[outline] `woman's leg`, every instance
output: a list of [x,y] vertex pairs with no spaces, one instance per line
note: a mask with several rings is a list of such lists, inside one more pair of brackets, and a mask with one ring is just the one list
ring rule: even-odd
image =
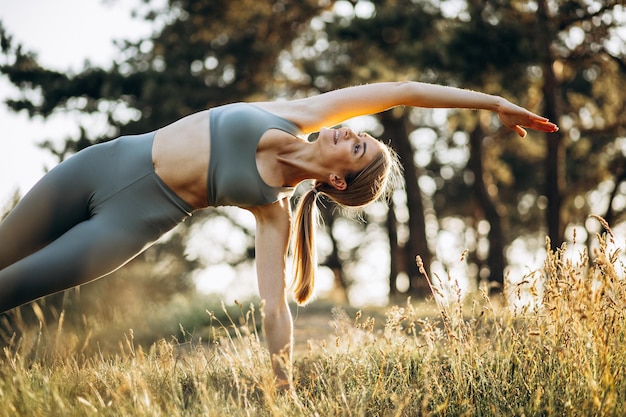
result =
[[123,223],[117,223],[109,216],[99,216],[78,224],[50,244],[30,255],[0,270],[0,311],[5,311],[49,294],[64,290],[90,281],[112,272],[140,253],[146,246],[144,239],[126,228]]
[[78,168],[78,161],[71,158],[56,167],[47,174],[21,199],[17,205],[0,224],[0,270],[35,252],[56,239],[75,225],[90,218],[88,204],[90,192],[85,176]]
[[86,149],[50,171],[24,198],[0,225],[0,312],[48,294],[82,284],[112,272],[134,257],[170,229],[190,215],[192,209],[169,189],[155,174],[151,159],[152,133],[123,138]]
[[16,206],[0,224],[0,312],[42,296],[60,286],[68,286],[63,282],[54,283],[58,274],[68,270],[73,263],[60,249],[66,246],[68,253],[79,250],[81,245],[89,243],[83,241],[85,234],[76,233],[88,227],[92,212],[91,201],[98,182],[93,157],[98,155],[91,149],[86,149],[61,163],[49,172],[20,200]]

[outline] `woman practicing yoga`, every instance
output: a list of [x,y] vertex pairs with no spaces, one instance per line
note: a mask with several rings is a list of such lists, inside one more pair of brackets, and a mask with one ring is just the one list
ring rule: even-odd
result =
[[[313,216],[317,195],[322,193],[343,206],[360,207],[372,202],[385,192],[389,175],[397,162],[388,147],[365,133],[356,133],[347,128],[328,129],[352,117],[377,113],[396,106],[485,109],[495,112],[505,126],[524,136],[526,127],[547,132],[557,131],[556,125],[500,97],[454,88],[414,82],[390,82],[345,88],[311,97],[287,101],[230,104],[192,114],[154,132],[133,136],[126,136],[87,148],[61,163],[44,176],[23,198],[0,225],[0,311],[5,311],[49,294],[82,284],[111,273],[147,248],[166,232],[197,210],[210,206],[235,205],[251,211],[256,219],[256,266],[260,297],[265,300],[264,325],[269,350],[279,385],[288,384],[290,371],[283,368],[276,355],[283,354],[291,364],[292,320],[288,306],[286,261],[292,226],[289,199],[296,185],[305,180],[312,180],[312,188],[301,197],[294,222],[294,296],[299,303],[305,303],[312,295],[315,269]],[[297,135],[320,131],[317,141],[309,142]]]

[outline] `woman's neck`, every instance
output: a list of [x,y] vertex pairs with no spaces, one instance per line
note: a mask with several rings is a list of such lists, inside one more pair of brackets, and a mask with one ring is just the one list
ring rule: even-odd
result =
[[319,164],[316,158],[315,147],[314,145],[305,141],[295,142],[290,144],[279,149],[275,156],[277,164],[277,168],[281,171],[286,183],[291,186],[295,186],[303,181],[313,179],[320,179],[321,177]]
[[270,130],[264,134],[259,143],[256,154],[256,158],[257,168],[262,178],[267,184],[275,186],[288,186],[293,187],[304,180],[314,178],[312,167],[314,166],[312,144],[303,139],[279,130]]

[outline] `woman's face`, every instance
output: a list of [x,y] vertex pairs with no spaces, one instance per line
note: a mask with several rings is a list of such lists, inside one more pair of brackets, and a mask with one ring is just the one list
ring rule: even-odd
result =
[[364,132],[356,133],[348,128],[344,127],[339,129],[321,129],[318,139],[321,143],[321,151],[325,162],[340,175],[345,176],[347,173],[359,171],[368,166],[380,150],[380,143],[370,135]]

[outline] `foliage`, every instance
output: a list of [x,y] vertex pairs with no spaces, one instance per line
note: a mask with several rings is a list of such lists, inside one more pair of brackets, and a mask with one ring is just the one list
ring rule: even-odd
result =
[[[0,361],[0,391],[4,400],[0,415],[81,415],[142,416],[225,415],[290,416],[313,415],[336,416],[401,416],[434,415],[440,416],[587,415],[618,416],[626,403],[625,354],[622,348],[626,335],[626,286],[622,277],[626,270],[617,260],[618,249],[607,226],[608,234],[599,237],[594,262],[585,251],[574,255],[565,245],[550,253],[544,267],[522,284],[507,290],[518,295],[518,306],[512,309],[502,309],[483,295],[467,305],[459,297],[444,298],[435,278],[431,283],[436,304],[408,304],[387,309],[383,326],[360,311],[351,316],[339,308],[334,311],[332,336],[320,339],[299,338],[294,367],[294,393],[276,393],[255,307],[246,310],[239,304],[238,315],[223,315],[219,323],[213,320],[211,345],[187,335],[187,344],[159,340],[148,346],[138,344],[132,331],[122,338],[117,349],[77,355],[78,345],[93,343],[88,340],[77,340],[60,323],[43,325],[37,337],[40,345],[50,338],[55,342],[46,350],[33,350],[17,339],[4,348]],[[308,311],[302,310],[296,323],[301,326]],[[449,285],[456,286],[453,276]]]
[[6,204],[2,207],[0,207],[0,221],[2,221],[17,204],[19,201],[21,197],[19,192],[15,191],[12,196],[10,200],[6,202]]

